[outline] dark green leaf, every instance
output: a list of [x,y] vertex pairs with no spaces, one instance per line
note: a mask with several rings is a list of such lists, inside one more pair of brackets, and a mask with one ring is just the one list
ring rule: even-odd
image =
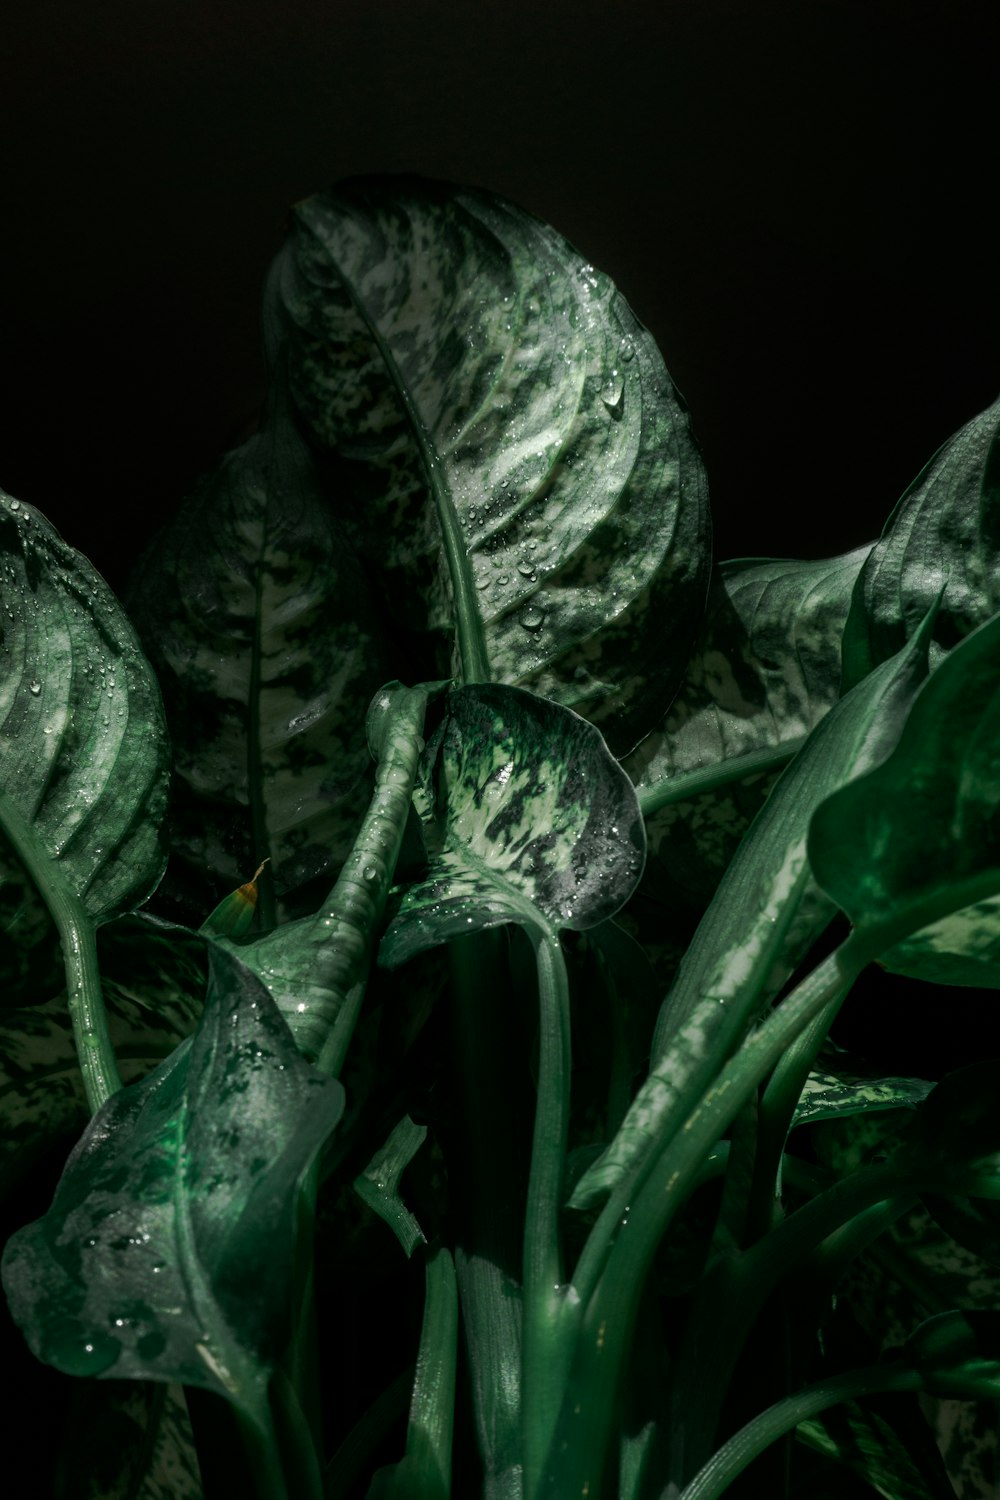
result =
[[64,981],[58,933],[35,881],[0,827],[0,1004],[2,1008],[39,1004],[60,991]]
[[343,1108],[343,1089],[304,1062],[265,990],[251,975],[212,950],[208,998],[197,1032],[149,1077],[113,1095],[95,1116],[67,1164],[48,1214],[9,1240],[2,1272],[10,1306],[35,1355],[67,1373],[177,1381],[220,1393],[260,1424],[269,1371],[286,1331],[299,1180]]
[[815,812],[809,838],[809,858],[818,882],[849,916],[859,933],[867,934],[885,966],[897,972],[955,984],[982,986],[1000,984],[1000,644],[1000,618],[983,625],[948,654],[919,693],[895,751],[880,766],[833,793]]
[[930,665],[935,668],[943,653],[1000,610],[1000,446],[998,440],[999,400],[968,423],[942,446],[898,503],[862,571],[845,634],[845,676],[848,686],[895,652],[916,632],[944,586],[944,596],[935,623]]
[[[206,961],[202,939],[181,929],[165,929],[150,919],[136,916],[117,919],[99,929],[98,946],[109,1027],[124,1082],[133,1082],[164,1060],[181,1040],[192,1032],[201,1011],[205,985]],[[41,1005],[0,1014],[0,1195],[7,1192],[51,1146],[80,1134],[87,1121],[88,1111],[74,1043],[67,999],[64,992]]]
[[594,727],[568,709],[522,689],[481,684],[451,691],[444,719],[426,749],[422,793],[417,799],[431,856],[427,879],[406,889],[380,948],[379,961],[392,967],[425,948],[483,928],[513,922],[556,929],[593,927],[614,913],[630,895],[641,873],[645,852],[644,831],[633,787]]
[[38,856],[52,864],[92,917],[103,921],[142,902],[154,888],[164,868],[161,823],[166,801],[168,752],[158,685],[122,609],[101,576],[35,510],[0,492],[0,788],[26,826]]
[[910,1336],[900,1351],[900,1356],[921,1372],[928,1393],[942,1398],[973,1399],[996,1399],[1000,1394],[1000,1310],[962,1311],[955,1310],[933,1316],[920,1325]]
[[198,1462],[182,1387],[148,1382],[111,1380],[102,1382],[80,1381],[73,1386],[70,1424],[64,1436],[54,1500],[202,1500],[203,1493]]
[[852,1402],[836,1405],[797,1426],[796,1436],[811,1447],[853,1470],[887,1500],[955,1500],[955,1492],[925,1427],[922,1433],[915,1433],[915,1423],[923,1422],[918,1413],[909,1414],[898,1404],[884,1398],[860,1403]]
[[940,1192],[1000,1197],[1000,1059],[993,1058],[958,1069],[936,1085],[916,1114],[905,1148],[906,1159],[919,1162],[918,1170],[926,1187]]
[[352,844],[370,792],[370,762],[360,729],[370,698],[385,677],[379,633],[365,580],[319,487],[308,451],[281,403],[280,383],[263,432],[226,457],[159,537],[132,583],[130,607],[163,686],[175,753],[171,871],[167,889],[187,898],[182,910],[194,923],[266,859],[271,859],[261,883],[265,901],[273,879],[283,914],[303,909],[294,894],[314,881],[332,878]]
[[426,1242],[426,1238],[413,1214],[406,1207],[398,1190],[402,1174],[427,1137],[427,1127],[418,1125],[407,1114],[395,1127],[386,1141],[354,1182],[355,1190],[366,1204],[386,1222],[396,1235],[408,1258],[419,1243]]
[[683,960],[674,985],[662,1008],[653,1041],[651,1070],[608,1152],[582,1177],[573,1194],[572,1207],[583,1208],[599,1200],[642,1159],[653,1140],[698,1088],[707,1088],[722,1058],[733,1052],[763,1007],[777,995],[833,914],[833,908],[812,877],[806,856],[810,816],[831,790],[885,757],[900,733],[927,666],[923,636],[866,679],[822,718],[793,762],[785,770],[727,870]]
[[601,728],[616,754],[629,750],[652,728],[674,694],[698,625],[708,571],[707,488],[686,415],[653,342],[610,282],[546,225],[498,197],[416,180],[360,179],[295,206],[291,239],[273,268],[264,314],[273,358],[288,347],[293,393],[317,442],[337,457],[332,471],[352,537],[371,565],[383,612],[411,634],[436,633],[420,673],[431,678],[453,674],[449,648],[456,637],[465,681],[490,679],[528,687],[580,712]]
[[877,1078],[849,1079],[834,1074],[814,1071],[810,1073],[795,1110],[791,1128],[810,1122],[863,1113],[916,1107],[934,1087],[934,1082],[909,1078]]

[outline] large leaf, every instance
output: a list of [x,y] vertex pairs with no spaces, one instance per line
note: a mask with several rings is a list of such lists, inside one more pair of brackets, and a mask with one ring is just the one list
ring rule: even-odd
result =
[[101,921],[141,903],[155,887],[164,866],[161,825],[166,800],[168,753],[162,707],[156,681],[120,605],[99,575],[34,509],[0,492],[0,833],[28,840],[38,860],[55,868],[55,878],[80,899],[91,916]]
[[287,347],[294,395],[317,441],[336,456],[335,482],[353,538],[369,560],[383,611],[410,632],[437,632],[420,672],[427,677],[451,676],[450,643],[456,637],[464,678],[525,685],[598,723],[616,754],[629,750],[654,726],[676,690],[699,621],[708,570],[706,486],[686,415],[653,342],[611,283],[550,228],[509,203],[484,193],[407,179],[360,179],[296,205],[290,239],[272,271],[264,315],[273,359]]
[[1000,984],[1000,640],[1000,618],[978,628],[948,654],[920,692],[895,751],[882,765],[833,793],[815,813],[809,839],[809,858],[817,880],[878,949],[883,964],[895,972],[956,984],[984,986]]
[[369,760],[361,729],[369,699],[385,677],[376,622],[362,574],[318,485],[309,454],[283,404],[280,378],[263,431],[223,460],[160,536],[133,580],[129,606],[162,682],[175,753],[169,890],[182,897],[185,919],[205,914],[227,890],[243,882],[263,859],[270,861],[261,884],[265,902],[272,880],[286,915],[300,887],[331,878],[351,846],[370,791]]
[[674,985],[661,1010],[653,1042],[651,1069],[612,1145],[579,1181],[570,1200],[573,1207],[590,1207],[633,1170],[672,1123],[682,1124],[681,1112],[696,1090],[707,1087],[719,1069],[719,1059],[731,1054],[767,1003],[775,997],[833,915],[833,907],[812,876],[806,855],[811,813],[831,791],[885,757],[901,731],[927,666],[924,635],[847,694],[819,723],[796,758],[783,773],[729,867],[683,959]]
[[78,1381],[73,1388],[70,1421],[61,1446],[61,1461],[53,1500],[204,1500],[200,1474],[183,1388],[143,1381]]
[[942,653],[1000,610],[1000,399],[968,423],[944,444],[897,504],[860,576],[845,636],[845,664],[848,680],[854,683],[876,663],[894,654],[916,630],[944,587],[931,650],[931,664],[935,667]]
[[[130,1083],[158,1065],[195,1028],[204,996],[206,962],[202,940],[180,929],[167,932],[150,920],[127,916],[103,926],[97,936],[109,1030],[123,1079]],[[65,992],[38,1006],[0,1013],[0,1195],[23,1177],[42,1154],[60,1140],[79,1135],[88,1120],[88,1111]]]
[[520,688],[481,684],[451,691],[444,720],[426,747],[422,793],[417,800],[431,857],[426,879],[407,887],[379,950],[379,962],[391,966],[450,938],[509,922],[557,930],[591,928],[611,915],[627,900],[641,874],[645,852],[644,830],[632,785],[594,727],[568,709]]
[[208,998],[199,1028],[153,1075],[113,1095],[94,1117],[67,1164],[48,1214],[11,1237],[3,1258],[3,1280],[13,1313],[36,1356],[67,1373],[181,1382],[220,1393],[261,1424],[268,1375],[286,1332],[299,1180],[343,1109],[343,1089],[304,1061],[264,988],[248,972],[212,950]]
[[803,1442],[860,1475],[885,1500],[955,1500],[955,1494],[942,1461],[919,1414],[888,1398],[838,1404],[799,1424],[795,1435]]

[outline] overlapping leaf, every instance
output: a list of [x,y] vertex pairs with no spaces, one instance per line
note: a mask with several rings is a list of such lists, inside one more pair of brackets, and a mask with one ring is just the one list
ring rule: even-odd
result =
[[678,693],[661,724],[622,762],[643,798],[651,858],[662,857],[672,879],[708,899],[784,763],[840,696],[841,639],[855,583],[869,549],[860,548],[842,556],[823,561],[753,560],[724,563],[714,572],[702,627]]
[[197,1032],[148,1078],[113,1095],[95,1116],[67,1164],[50,1211],[9,1240],[2,1273],[12,1311],[37,1356],[67,1373],[175,1381],[217,1391],[259,1424],[268,1375],[286,1329],[299,1180],[343,1108],[343,1089],[303,1060],[267,993],[252,975],[213,949],[207,1003]]
[[429,650],[420,675],[451,676],[450,644],[456,636],[466,680],[487,678],[528,687],[571,707],[598,725],[617,754],[627,752],[656,723],[676,689],[697,627],[708,571],[706,487],[686,416],[653,342],[611,284],[549,227],[498,197],[416,180],[360,179],[296,205],[291,238],[273,268],[264,315],[273,358],[288,350],[293,394],[317,441],[333,454],[339,507],[378,579],[380,607],[412,633],[436,631],[441,644]]
[[935,667],[942,653],[1000,610],[1000,399],[970,421],[942,446],[898,503],[860,576],[845,637],[845,667],[848,681],[854,683],[877,663],[893,655],[916,630],[944,587],[931,650],[931,664]]
[[159,688],[123,610],[99,574],[34,509],[0,492],[0,797],[12,807],[40,859],[49,862],[94,918],[103,921],[140,903],[154,888],[164,865],[161,825],[166,801],[168,752]]
[[566,708],[519,688],[481,684],[451,691],[444,720],[426,748],[422,794],[417,800],[431,857],[426,879],[403,890],[401,903],[380,946],[379,961],[390,966],[452,937],[509,922],[545,927],[587,929],[612,915],[630,895],[641,874],[645,853],[644,830],[632,785],[594,727]]
[[73,1388],[70,1423],[64,1438],[65,1455],[53,1500],[203,1500],[203,1487],[183,1389],[178,1385],[109,1380],[76,1382]]
[[730,865],[684,957],[674,985],[661,1010],[653,1042],[652,1067],[611,1147],[578,1182],[570,1204],[581,1209],[594,1204],[641,1162],[655,1140],[674,1123],[679,1128],[678,1108],[698,1087],[707,1087],[722,1058],[738,1047],[748,1026],[777,994],[833,915],[833,905],[816,884],[806,857],[810,817],[829,792],[884,758],[898,738],[926,669],[926,632],[855,688],[816,726],[802,750],[780,779]]
[[879,958],[892,971],[960,985],[994,985],[1000,982],[1000,688],[1000,618],[978,628],[948,654],[920,692],[895,751],[882,765],[836,792],[815,812],[809,840],[809,858],[817,880],[848,914],[857,929],[889,948]]
[[132,583],[130,607],[162,683],[176,755],[170,888],[185,899],[181,911],[195,922],[267,857],[262,892],[272,879],[286,913],[296,911],[294,892],[335,872],[353,841],[368,795],[370,762],[360,729],[370,697],[384,679],[379,634],[363,577],[319,488],[308,453],[281,401],[280,380],[265,430],[223,460],[157,540]]

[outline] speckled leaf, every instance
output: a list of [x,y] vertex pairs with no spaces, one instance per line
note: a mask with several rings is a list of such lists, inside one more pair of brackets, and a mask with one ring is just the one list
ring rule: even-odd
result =
[[841,1403],[798,1425],[795,1435],[810,1447],[839,1462],[865,1480],[884,1500],[956,1500],[942,1460],[924,1427],[923,1435],[916,1432],[913,1424],[923,1422],[920,1414],[901,1407],[900,1403],[875,1399],[860,1404],[855,1402]]
[[107,1380],[76,1382],[72,1389],[70,1424],[63,1440],[68,1457],[61,1469],[54,1500],[202,1500],[203,1491],[193,1435],[182,1386],[148,1382]]
[[[181,930],[166,932],[149,918],[123,917],[103,926],[97,935],[103,990],[111,1037],[124,1081],[130,1084],[159,1064],[196,1025],[205,989],[206,960],[202,940]],[[41,1005],[0,1014],[0,1195],[7,1192],[51,1146],[79,1135],[89,1116],[75,1048],[66,995],[62,992]]]
[[895,507],[860,576],[845,635],[845,671],[848,682],[855,682],[876,663],[892,655],[915,631],[944,586],[943,598],[935,624],[930,663],[935,668],[943,653],[1000,610],[1000,399],[969,422],[942,446]]
[[96,570],[61,538],[36,510],[0,492],[0,800],[9,799],[42,857],[52,862],[94,919],[105,920],[142,902],[155,887],[164,866],[161,824],[166,802],[168,754],[159,689],[121,606]]
[[261,884],[262,910],[270,917],[272,880],[284,916],[315,906],[312,899],[296,904],[295,892],[332,877],[353,842],[370,790],[369,760],[360,730],[369,700],[384,678],[379,637],[365,582],[315,478],[311,459],[282,403],[280,380],[263,432],[223,459],[149,551],[130,588],[130,608],[162,683],[175,754],[170,869],[162,896],[177,895],[180,914],[193,925],[268,858]]
[[661,723],[622,763],[641,793],[651,860],[662,858],[673,880],[707,900],[784,764],[841,695],[841,639],[854,585],[869,549],[861,549],[826,561],[746,560],[724,563],[714,572],[702,628],[678,693]]
[[889,949],[878,956],[893,971],[957,984],[992,985],[1000,982],[1000,823],[1000,618],[986,623],[949,652],[920,692],[895,751],[882,765],[834,793],[814,814],[808,853],[817,880],[850,917],[857,930]]
[[810,1073],[794,1113],[791,1128],[810,1122],[869,1112],[916,1107],[928,1094],[935,1085],[932,1081],[908,1078],[879,1078],[848,1080],[833,1074],[814,1071]]
[[379,961],[391,967],[422,950],[460,935],[512,921],[553,930],[591,928],[611,915],[627,900],[641,874],[645,852],[644,830],[633,787],[595,728],[570,710],[522,689],[482,684],[451,691],[445,717],[425,750],[422,792],[416,799],[431,857],[427,878],[406,888],[380,948]]
[[264,988],[247,972],[212,949],[207,1003],[197,1031],[147,1078],[113,1095],[95,1115],[67,1164],[48,1214],[11,1237],[5,1252],[2,1275],[12,1311],[36,1356],[67,1373],[174,1381],[213,1390],[239,1406],[260,1425],[268,1375],[286,1329],[299,1180],[342,1111],[343,1089],[304,1061]]
[[819,889],[806,860],[810,816],[831,791],[885,758],[898,738],[926,669],[926,632],[844,697],[816,726],[802,750],[784,772],[726,872],[682,962],[673,987],[660,1012],[652,1048],[653,1065],[612,1145],[577,1184],[570,1204],[578,1209],[593,1205],[642,1160],[650,1145],[687,1106],[714,1077],[721,1058],[733,1052],[766,1004],[776,996],[835,912],[831,901]]
[[465,681],[492,679],[525,686],[574,709],[598,725],[617,754],[630,750],[656,723],[676,689],[699,622],[708,573],[708,521],[705,478],[685,413],[653,341],[610,282],[548,226],[499,197],[414,179],[358,179],[296,205],[290,239],[274,266],[264,307],[272,358],[288,348],[294,396],[317,441],[330,452],[343,513],[373,569],[382,609],[408,632],[437,632],[420,670],[426,678],[454,675],[449,651],[456,642]]

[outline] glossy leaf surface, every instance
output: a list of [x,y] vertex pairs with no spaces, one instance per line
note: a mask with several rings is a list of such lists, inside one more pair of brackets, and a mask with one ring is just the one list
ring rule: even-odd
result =
[[0,792],[15,805],[41,858],[51,862],[94,919],[105,920],[142,902],[156,886],[165,861],[161,829],[167,794],[168,752],[159,688],[126,616],[104,580],[35,510],[0,491]]
[[882,765],[834,793],[816,812],[809,837],[809,858],[817,879],[859,929],[887,947],[879,960],[896,972],[957,984],[992,985],[1000,982],[1000,753],[1000,618],[982,626],[948,654],[920,692],[895,751]]
[[207,1004],[197,1032],[148,1078],[113,1095],[94,1118],[68,1162],[48,1214],[10,1239],[3,1261],[4,1283],[12,1311],[37,1356],[67,1373],[175,1381],[216,1391],[259,1422],[269,1369],[285,1331],[299,1179],[342,1111],[343,1090],[304,1062],[265,991],[254,978],[213,951]]
[[823,718],[780,779],[728,869],[683,959],[675,984],[661,1010],[653,1042],[652,1067],[611,1147],[577,1184],[571,1204],[583,1208],[601,1198],[641,1160],[651,1142],[699,1079],[707,1086],[721,1056],[729,1056],[767,1002],[773,999],[834,913],[811,873],[806,855],[810,816],[831,790],[885,757],[900,733],[927,667],[922,637],[864,681]]
[[294,893],[310,883],[332,877],[352,843],[370,791],[370,761],[359,729],[371,696],[384,679],[379,634],[363,577],[320,489],[308,451],[281,406],[280,384],[263,431],[223,460],[160,536],[133,580],[129,604],[163,687],[175,753],[169,886],[188,898],[185,915],[195,922],[266,859],[262,890],[273,880],[284,915],[296,912]]
[[930,664],[936,666],[943,653],[1000,610],[1000,399],[970,421],[943,445],[897,504],[861,573],[845,637],[845,657],[848,680],[854,683],[875,664],[894,654],[914,633],[943,588],[943,597],[935,624]]
[[707,582],[708,526],[705,478],[686,417],[653,341],[609,281],[548,226],[500,198],[414,179],[358,179],[295,206],[291,238],[272,270],[264,316],[273,360],[287,349],[294,396],[317,442],[338,458],[333,470],[340,510],[373,570],[382,609],[411,633],[436,632],[441,644],[420,669],[427,678],[453,675],[449,648],[456,640],[465,681],[488,679],[525,686],[567,705],[599,725],[616,754],[630,750],[655,723],[674,693],[692,643]]
[[522,689],[482,684],[451,691],[445,717],[426,749],[418,804],[431,861],[426,879],[407,888],[380,947],[379,961],[391,967],[423,949],[454,937],[509,922],[548,927],[586,929],[612,915],[627,899],[641,875],[646,841],[634,789],[595,728],[571,711]]

